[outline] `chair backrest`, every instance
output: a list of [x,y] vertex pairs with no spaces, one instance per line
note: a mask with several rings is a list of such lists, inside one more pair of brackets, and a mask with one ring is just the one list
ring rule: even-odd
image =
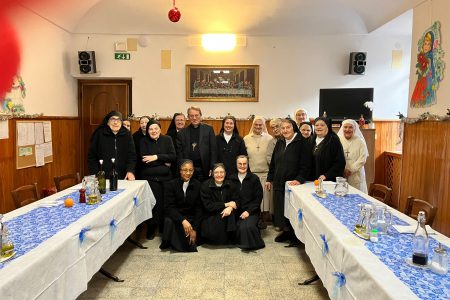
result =
[[40,199],[38,190],[37,185],[37,183],[34,183],[34,184],[22,186],[12,191],[11,192],[12,197],[17,208],[27,205],[31,203]]
[[376,184],[372,183],[369,188],[369,192],[368,194],[374,198],[386,204],[390,204],[391,201],[392,189],[384,185],[380,184]]
[[426,201],[409,196],[407,199],[406,209],[405,210],[405,214],[415,219],[417,219],[418,212],[420,211],[424,211],[425,213],[426,221],[426,225],[428,225],[432,226],[434,220],[437,213],[437,207],[434,207],[433,205]]
[[[80,174],[78,172],[76,173],[63,175],[61,176],[55,176],[54,179],[55,184],[57,191],[60,191],[70,186],[76,185],[77,184],[81,182],[80,178]],[[64,184],[61,183],[64,182]]]

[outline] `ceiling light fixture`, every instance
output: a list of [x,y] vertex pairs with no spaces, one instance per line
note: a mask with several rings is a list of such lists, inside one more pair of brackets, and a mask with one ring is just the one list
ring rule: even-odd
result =
[[215,52],[224,51],[232,51],[236,46],[236,35],[234,34],[203,34],[202,37],[202,47],[207,51]]

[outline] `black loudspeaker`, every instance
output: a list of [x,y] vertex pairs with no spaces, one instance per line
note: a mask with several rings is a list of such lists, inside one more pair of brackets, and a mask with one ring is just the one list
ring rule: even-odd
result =
[[95,51],[78,51],[80,73],[85,74],[91,74],[96,73]]
[[350,54],[349,67],[349,74],[361,75],[365,75],[367,53],[365,52],[351,52]]

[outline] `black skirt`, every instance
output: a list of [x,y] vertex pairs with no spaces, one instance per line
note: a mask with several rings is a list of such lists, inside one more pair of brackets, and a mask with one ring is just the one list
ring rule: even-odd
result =
[[[189,245],[189,237],[186,237],[184,230],[182,225],[174,223],[173,220],[168,217],[164,218],[164,229],[162,237],[162,248],[171,247],[175,250],[182,252],[197,252],[197,245]],[[199,235],[197,231],[197,238]],[[189,222],[193,221],[188,219]]]
[[275,190],[273,196],[274,194],[274,216],[273,225],[276,227],[284,228],[290,225],[284,215],[285,197],[285,191]]
[[235,242],[236,224],[234,212],[232,212],[229,217],[222,218],[221,214],[219,214],[207,217],[202,221],[201,228],[201,232],[202,242],[206,243],[222,245],[232,244]]
[[250,215],[247,219],[243,220],[237,220],[237,230],[236,235],[238,247],[244,250],[255,250],[260,249],[265,247],[265,244],[261,236],[260,231],[257,225],[258,223],[259,217],[255,215]]

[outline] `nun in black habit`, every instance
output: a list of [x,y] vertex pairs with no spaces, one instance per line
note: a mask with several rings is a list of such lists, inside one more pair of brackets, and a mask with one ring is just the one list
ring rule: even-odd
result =
[[299,129],[294,121],[289,119],[283,119],[281,125],[281,130],[283,138],[278,140],[273,152],[265,187],[269,190],[274,189],[274,226],[279,227],[283,230],[275,239],[276,242],[282,242],[290,240],[295,242],[297,241],[289,221],[284,215],[285,191],[285,185],[287,181],[289,185],[298,185],[304,183],[310,174],[312,157],[311,144],[299,133]]
[[244,250],[257,250],[265,247],[265,244],[262,238],[258,227],[258,223],[261,211],[260,208],[263,195],[263,190],[258,176],[252,173],[248,169],[248,157],[244,155],[237,156],[236,162],[238,173],[231,176],[230,179],[239,189],[239,196],[238,207],[236,211],[237,225],[236,239],[238,247]]
[[313,159],[312,170],[310,178],[312,180],[320,179],[330,181],[336,181],[336,177],[342,177],[345,168],[346,162],[342,145],[338,136],[332,129],[332,123],[331,119],[324,117],[319,117],[315,119],[315,133],[312,139],[313,148],[312,151]]
[[183,160],[179,169],[181,176],[165,183],[164,188],[165,192],[164,194],[165,216],[164,229],[162,237],[161,249],[165,249],[171,247],[177,251],[188,252],[197,252],[197,236],[198,238],[202,211],[200,196],[201,183],[197,180],[192,178],[194,171],[193,161],[189,160]]
[[212,175],[213,177],[203,182],[201,189],[201,198],[203,206],[203,220],[201,226],[201,232],[202,242],[223,245],[234,243],[236,229],[235,210],[237,209],[238,195],[238,191],[235,185],[230,181],[225,179],[226,174],[224,164],[218,163],[213,166]]

